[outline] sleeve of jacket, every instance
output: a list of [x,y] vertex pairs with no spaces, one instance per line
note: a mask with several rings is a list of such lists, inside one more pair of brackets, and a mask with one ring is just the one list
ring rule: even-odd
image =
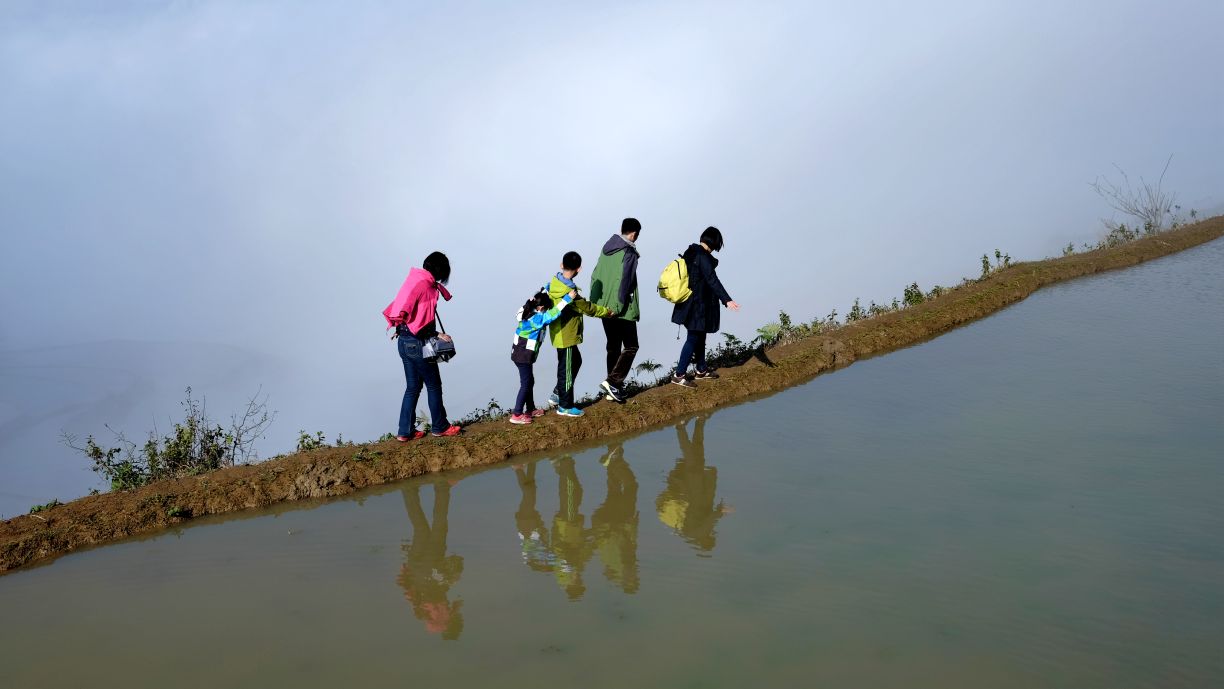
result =
[[622,310],[627,309],[631,301],[633,292],[637,285],[638,254],[634,251],[628,248],[624,252],[622,267],[622,278],[620,284],[618,299]]
[[587,316],[603,318],[613,313],[609,309],[593,303],[581,298],[572,301],[572,307],[578,312]]
[[712,292],[724,306],[733,300],[721,282],[712,263],[707,262],[703,262],[703,277]]
[[[562,313],[565,308],[572,302],[572,298],[567,293],[553,308],[541,314],[537,314],[532,317],[534,327],[538,329],[556,320]],[[534,324],[536,318],[540,319],[539,325]]]

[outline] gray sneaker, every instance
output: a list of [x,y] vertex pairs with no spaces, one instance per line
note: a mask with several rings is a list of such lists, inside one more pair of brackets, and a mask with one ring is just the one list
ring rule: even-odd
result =
[[671,383],[677,385],[688,388],[696,388],[697,386],[695,383],[684,376],[678,376],[674,374],[671,379]]

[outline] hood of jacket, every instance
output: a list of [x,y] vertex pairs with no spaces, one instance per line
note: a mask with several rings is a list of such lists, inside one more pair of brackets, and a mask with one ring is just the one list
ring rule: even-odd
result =
[[609,256],[621,251],[629,250],[636,254],[638,253],[634,244],[626,240],[620,234],[613,234],[605,244],[602,250],[602,253]]

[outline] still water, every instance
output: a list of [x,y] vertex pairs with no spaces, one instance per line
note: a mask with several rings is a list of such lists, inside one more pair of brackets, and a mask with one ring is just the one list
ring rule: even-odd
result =
[[199,523],[176,533],[84,552],[0,579],[0,687],[166,686],[467,686],[1171,687],[1224,687],[1224,241],[1142,266],[1048,289],[986,320],[914,348],[866,361],[773,396],[634,437],[497,469],[416,480],[345,499]]

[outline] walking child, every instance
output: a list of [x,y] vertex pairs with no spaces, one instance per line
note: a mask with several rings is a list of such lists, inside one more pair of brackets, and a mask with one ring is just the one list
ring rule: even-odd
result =
[[571,289],[557,304],[546,292],[539,292],[525,302],[518,314],[518,320],[511,357],[519,371],[520,387],[509,423],[520,425],[530,424],[532,419],[544,415],[543,411],[537,409],[534,400],[534,364],[538,356],[544,327],[556,320],[577,296],[577,292]]
[[[562,416],[575,417],[583,416],[583,412],[576,408],[574,400],[574,386],[582,361],[578,348],[583,341],[583,316],[608,318],[614,315],[609,309],[587,301],[578,295],[561,315],[549,325],[550,335],[558,356],[558,381],[549,402],[557,407],[557,413]],[[581,270],[582,258],[577,252],[570,251],[565,254],[562,260],[561,269],[551,280],[548,287],[548,295],[555,301],[572,291],[579,292],[574,280]]]

